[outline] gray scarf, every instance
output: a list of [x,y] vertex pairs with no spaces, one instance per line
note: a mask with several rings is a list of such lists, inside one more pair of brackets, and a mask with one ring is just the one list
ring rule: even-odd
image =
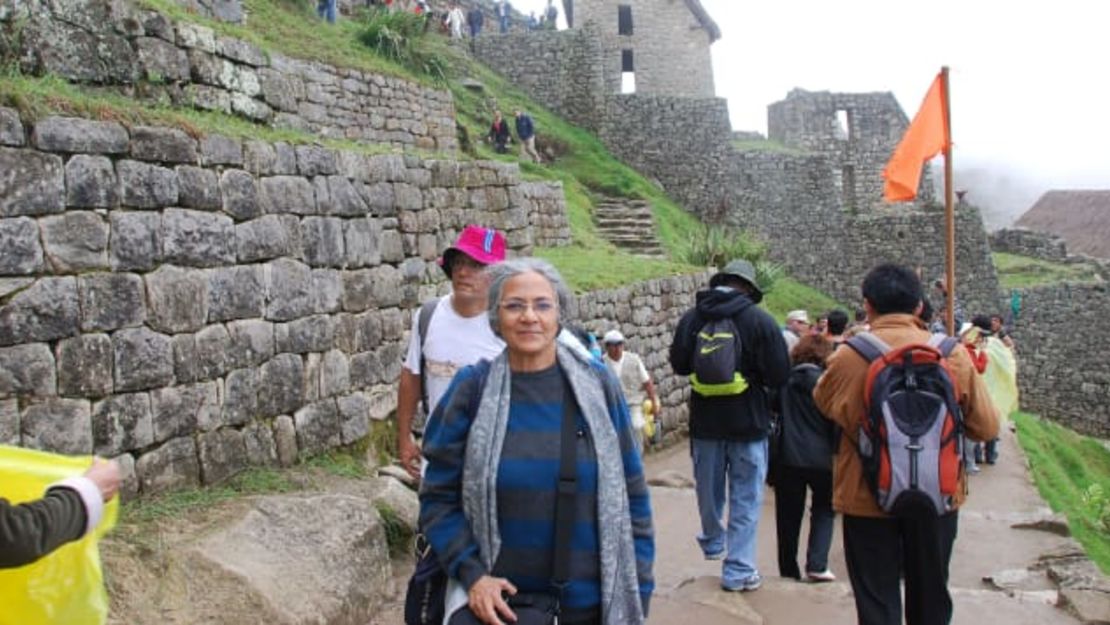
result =
[[[598,375],[582,356],[560,344],[557,348],[557,362],[565,375],[595,441],[598,470],[598,522],[600,545],[601,600],[602,624],[607,625],[641,625],[644,620],[640,601],[636,563],[624,470],[618,437],[609,415],[605,393]],[[509,418],[511,379],[506,350],[492,362],[477,412],[469,431],[463,473],[463,508],[487,570],[491,570],[497,559],[501,544],[498,526],[496,493],[497,473]]]

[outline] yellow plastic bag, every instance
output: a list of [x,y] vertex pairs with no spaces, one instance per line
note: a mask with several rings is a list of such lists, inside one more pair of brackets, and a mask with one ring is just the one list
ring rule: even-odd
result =
[[[101,625],[107,621],[108,599],[104,586],[98,548],[98,540],[115,525],[118,512],[118,497],[105,506],[104,514],[98,527],[80,540],[66,544],[33,564],[13,569],[0,569],[0,625]],[[91,465],[91,457],[71,457],[7,446],[0,446],[0,496],[15,504],[36,500],[42,497],[47,486],[64,478],[80,475]]]
[[653,439],[656,427],[656,423],[654,413],[654,403],[649,399],[645,399],[642,405],[642,412],[644,419],[643,435],[644,439],[649,441]]

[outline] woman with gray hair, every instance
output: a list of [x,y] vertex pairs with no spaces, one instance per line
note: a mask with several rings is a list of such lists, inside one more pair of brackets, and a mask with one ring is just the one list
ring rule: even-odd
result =
[[552,623],[554,617],[562,625],[638,625],[644,622],[653,586],[652,571],[654,548],[649,496],[627,409],[618,383],[603,365],[555,340],[572,299],[556,269],[541,259],[519,259],[490,266],[489,316],[492,329],[508,346],[496,359],[461,369],[431,416],[425,433],[424,454],[428,464],[420,493],[422,530],[449,577],[446,624]]

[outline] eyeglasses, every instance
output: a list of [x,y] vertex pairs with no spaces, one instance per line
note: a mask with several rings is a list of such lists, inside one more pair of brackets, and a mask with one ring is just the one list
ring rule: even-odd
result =
[[521,316],[530,308],[537,316],[544,316],[553,313],[557,307],[554,301],[547,299],[538,299],[530,303],[520,300],[510,300],[502,303],[500,306],[503,312],[512,316]]

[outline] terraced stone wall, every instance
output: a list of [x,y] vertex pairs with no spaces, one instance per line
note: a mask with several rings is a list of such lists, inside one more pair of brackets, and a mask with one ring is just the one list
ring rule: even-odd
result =
[[522,189],[518,167],[507,163],[438,161],[396,154],[380,155],[208,136],[197,139],[178,130],[54,116],[25,126],[12,109],[0,108],[0,443],[119,458],[130,475],[128,493],[219,481],[249,465],[282,464],[365,437],[371,422],[391,413],[411,308],[445,286],[436,258],[467,223],[478,223],[503,230],[515,255],[532,251],[535,192]]

